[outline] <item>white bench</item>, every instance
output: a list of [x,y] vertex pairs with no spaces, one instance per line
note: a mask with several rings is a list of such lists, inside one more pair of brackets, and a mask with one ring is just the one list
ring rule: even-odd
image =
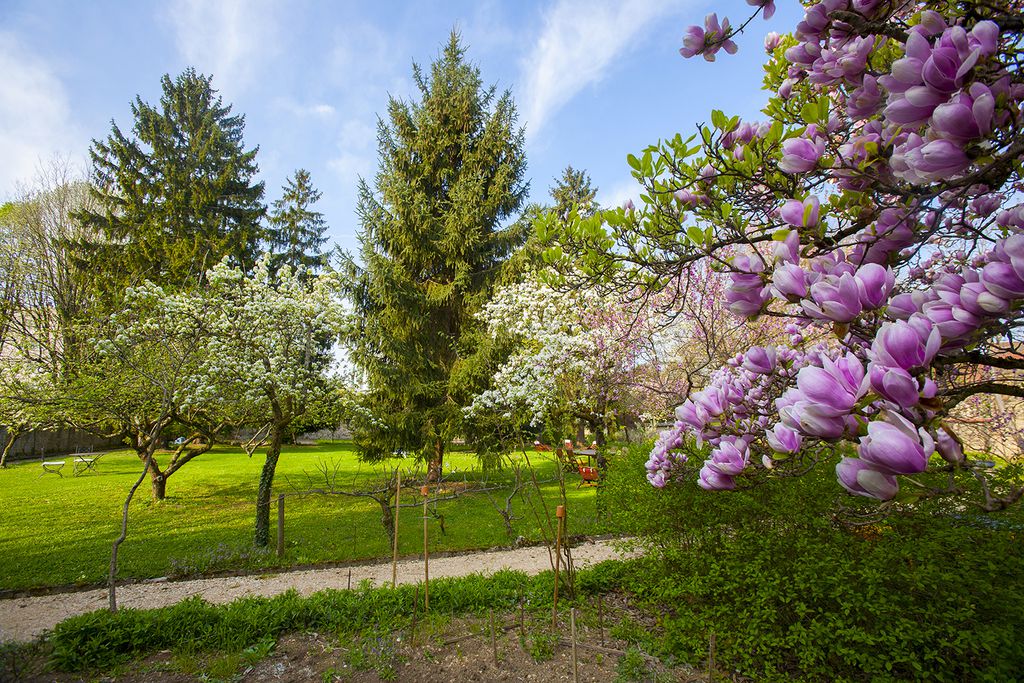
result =
[[62,477],[60,470],[66,463],[66,461],[63,460],[59,461],[42,461],[42,470],[41,476],[48,472],[51,473],[55,473]]

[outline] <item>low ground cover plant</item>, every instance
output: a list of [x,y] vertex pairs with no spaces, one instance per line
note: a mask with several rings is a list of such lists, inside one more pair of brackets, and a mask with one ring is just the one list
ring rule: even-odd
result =
[[640,466],[648,453],[638,446],[617,462],[602,493],[618,528],[641,536],[648,552],[643,559],[599,573],[605,590],[618,587],[642,602],[658,619],[659,629],[645,636],[644,643],[658,654],[694,662],[706,659],[713,636],[718,667],[760,680],[1014,680],[1024,668],[1024,649],[1017,636],[1024,625],[1024,518],[1017,507],[999,516],[921,503],[877,519],[865,518],[839,490],[827,466],[797,479],[768,481],[759,486],[723,495],[702,491],[696,483],[656,491],[647,485]]

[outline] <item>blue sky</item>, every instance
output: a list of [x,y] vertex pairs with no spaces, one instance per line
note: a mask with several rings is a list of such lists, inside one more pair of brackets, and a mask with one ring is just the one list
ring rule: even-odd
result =
[[715,108],[754,119],[767,96],[759,90],[765,33],[789,31],[802,12],[797,2],[785,2],[771,21],[756,20],[741,38],[737,56],[720,55],[716,64],[682,59],[677,52],[684,29],[714,10],[740,24],[750,8],[741,0],[706,2],[691,0],[555,0],[551,2],[357,2],[298,0],[177,0],[162,2],[52,0],[0,0],[0,201],[14,196],[19,182],[29,181],[41,161],[60,153],[85,166],[90,139],[107,136],[112,118],[125,131],[131,128],[130,105],[136,94],[152,104],[159,100],[161,75],[176,75],[190,65],[210,75],[225,100],[246,117],[245,143],[260,148],[258,159],[269,202],[278,197],[285,178],[297,168],[307,168],[324,197],[318,205],[329,223],[331,240],[352,251],[357,247],[355,205],[357,177],[371,179],[376,169],[376,116],[385,112],[388,96],[412,97],[411,62],[426,66],[435,58],[453,27],[461,34],[485,81],[511,90],[526,132],[530,200],[545,201],[554,178],[569,164],[589,172],[604,205],[616,205],[637,193],[624,158],[663,137],[689,132]]

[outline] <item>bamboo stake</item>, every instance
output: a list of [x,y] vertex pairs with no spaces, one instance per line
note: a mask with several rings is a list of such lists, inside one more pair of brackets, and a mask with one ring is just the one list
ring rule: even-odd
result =
[[714,631],[710,634],[709,645],[708,674],[708,679],[709,683],[714,680],[713,679],[715,667],[715,649],[716,644]]
[[562,531],[562,525],[565,514],[565,508],[562,504],[556,507],[556,517],[557,521],[556,536],[555,566],[553,604],[552,625],[553,629],[557,628],[557,610],[559,586],[560,562]]
[[415,646],[415,642],[417,619],[418,597],[418,586],[415,587],[414,595],[412,619],[410,630],[409,644],[413,647]]
[[575,619],[575,608],[571,608],[570,612],[571,634],[571,647],[573,667],[573,679],[574,683],[578,683],[579,680],[578,675],[577,648],[576,624]]
[[351,568],[348,569],[348,573],[347,586],[348,590],[351,590],[351,584],[352,572]]
[[600,641],[602,646],[606,645],[605,644],[604,632],[603,619],[603,596],[599,594],[598,599],[598,611],[599,623]]
[[398,547],[399,517],[399,507],[401,487],[401,476],[400,469],[396,469],[396,475],[397,479],[395,500],[393,546],[393,578],[392,583],[394,589],[397,585],[397,569]]
[[496,641],[496,635],[494,621],[493,609],[489,609],[490,632],[493,657],[495,666],[498,667],[498,657]]
[[429,490],[429,486],[425,485],[421,487],[421,493],[423,497],[423,542],[424,564],[424,575],[425,579],[424,586],[425,591],[424,593],[425,603],[424,610],[429,612],[429,557],[428,534],[428,525],[427,506]]
[[525,618],[525,613],[523,600],[520,596],[519,605],[519,635],[522,642],[525,643],[525,630],[524,626]]

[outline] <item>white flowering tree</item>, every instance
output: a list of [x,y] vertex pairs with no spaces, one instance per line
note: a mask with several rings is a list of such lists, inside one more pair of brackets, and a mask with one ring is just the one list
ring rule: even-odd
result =
[[[86,360],[70,384],[65,409],[65,421],[77,428],[120,438],[145,462],[150,478],[154,500],[164,500],[167,480],[185,464],[208,450],[226,424],[224,418],[206,405],[196,404],[190,390],[205,364],[201,362],[206,351],[205,301],[199,307],[185,297],[170,294],[162,287],[147,281],[140,285],[126,289],[121,309],[95,330],[92,341],[99,354]],[[188,434],[164,462],[157,458],[157,451],[167,440],[167,431],[174,423],[184,427]]]
[[155,501],[165,497],[167,479],[188,462],[211,447],[214,435],[210,430],[199,428],[206,438],[203,447],[189,448],[195,436],[177,448],[161,466],[157,459],[157,451],[166,439],[166,431],[176,421],[184,424],[203,425],[203,411],[190,408],[190,388],[201,369],[207,341],[203,335],[204,311],[178,296],[168,294],[159,286],[148,281],[126,290],[121,309],[95,328],[91,342],[96,352],[81,359],[76,375],[62,388],[60,403],[63,422],[75,427],[124,439],[143,462],[142,471],[127,495],[122,507],[121,530],[112,547],[108,579],[108,598],[111,611],[117,610],[115,586],[119,547],[127,537],[129,507],[134,494],[149,474]]
[[177,294],[173,296],[192,309],[202,310],[205,346],[198,372],[193,375],[185,407],[205,406],[237,423],[257,426],[268,430],[269,445],[258,485],[255,542],[260,547],[268,544],[271,490],[282,443],[291,426],[316,405],[324,386],[324,377],[330,363],[329,344],[339,333],[346,319],[335,297],[336,279],[331,273],[304,280],[287,266],[271,274],[266,257],[262,258],[251,276],[222,262],[208,273],[208,285],[204,290]]
[[466,411],[471,418],[492,413],[513,426],[536,426],[561,419],[588,425],[601,443],[610,428],[636,416],[640,404],[659,400],[656,395],[660,368],[654,319],[649,313],[654,309],[626,304],[586,288],[560,292],[535,276],[501,289],[480,314],[492,335],[510,337],[518,341],[517,348],[495,374],[490,388],[476,396]]

